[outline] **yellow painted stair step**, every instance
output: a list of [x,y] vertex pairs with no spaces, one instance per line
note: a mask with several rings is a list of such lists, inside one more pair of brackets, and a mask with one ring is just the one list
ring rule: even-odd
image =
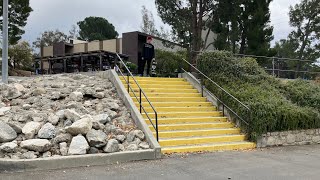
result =
[[[139,86],[144,89],[147,88],[169,88],[184,89],[193,89],[193,86],[189,84],[187,85],[178,85],[162,84],[140,84],[139,82]],[[129,85],[133,88],[137,88],[139,87],[135,84],[131,84],[133,85]],[[127,87],[127,84],[124,84],[125,87]]]
[[[154,107],[212,107],[212,103],[210,102],[151,102]],[[150,104],[147,102],[143,102],[142,105],[146,108],[150,107]],[[139,102],[135,102],[136,106],[139,106]]]
[[[183,97],[201,97],[201,94],[197,93],[153,93],[147,92],[145,93],[147,97],[178,97],[176,96]],[[130,95],[133,99],[135,96],[140,97],[140,93],[138,92],[130,92]],[[144,97],[144,94],[141,94],[142,97]]]
[[[182,117],[214,117],[221,116],[222,114],[222,112],[218,111],[212,111],[210,112],[174,112],[160,113],[156,114],[158,115],[158,118],[165,118]],[[142,113],[142,115],[144,118],[148,118],[149,115],[149,118],[155,118],[155,114],[153,113],[146,113],[148,114]]]
[[[196,89],[189,89],[173,88],[143,88],[143,90],[146,94],[147,92],[164,93],[198,93],[198,90]],[[139,89],[135,87],[132,87],[133,91],[139,93]]]
[[[138,80],[137,81],[141,80],[145,80],[158,81],[187,81],[183,78],[168,78],[152,77],[134,77],[134,79]],[[131,79],[129,80],[133,79],[132,77],[128,77]],[[122,79],[124,78],[119,78]]]
[[256,145],[255,143],[247,142],[232,142],[228,143],[224,143],[206,144],[189,146],[185,146],[165,147],[161,149],[162,153],[183,153],[194,152],[213,151],[217,151],[236,150],[251,149],[256,147]]
[[[195,117],[193,118],[178,118],[158,119],[158,125],[165,124],[175,124],[192,123],[206,123],[223,122],[227,122],[227,117]],[[151,123],[149,119],[145,119],[146,123],[149,125],[151,125]],[[151,121],[155,124],[155,120]]]
[[[225,129],[215,129],[197,130],[191,130],[185,131],[187,130],[181,131],[160,131],[159,133],[159,137],[162,138],[169,138],[186,137],[205,136],[219,135],[236,134],[240,134],[240,129],[236,128],[227,128]],[[156,134],[157,133],[153,132],[154,136],[156,136]]]
[[[190,85],[190,83],[186,81],[160,81],[144,80],[137,80],[137,82],[139,85],[146,84],[165,84],[170,85],[168,84],[173,85]],[[132,84],[136,84],[136,82],[132,80],[129,80],[129,82],[132,86]],[[127,84],[127,80],[121,79],[123,80],[121,80],[123,84]]]
[[228,142],[235,142],[244,141],[246,137],[244,136],[246,135],[221,135],[219,136],[215,136],[197,137],[179,138],[161,139],[159,140],[159,144],[162,146],[174,146],[191,145],[202,144]]
[[[208,100],[204,97],[148,97],[149,101],[153,102],[152,103],[152,104],[156,102],[183,102],[187,101],[192,102],[205,102]],[[133,98],[132,98],[134,102],[138,102],[140,101],[140,97],[137,98],[139,99]],[[146,98],[142,98],[142,102],[147,102]]]
[[[200,123],[184,124],[180,124],[162,125],[158,125],[158,130],[161,131],[179,130],[188,130],[203,129],[220,128],[231,128],[235,126],[232,123],[228,122],[223,122],[221,123]],[[149,127],[151,131],[155,131],[154,127],[150,125]]]
[[[195,107],[197,108],[193,107],[157,107],[155,108],[158,113],[165,112],[183,112],[200,111],[208,111],[206,112],[216,111],[217,108],[213,106],[209,107]],[[145,110],[148,112],[154,112],[152,108],[148,107],[145,107]],[[136,106],[139,108],[139,105]]]

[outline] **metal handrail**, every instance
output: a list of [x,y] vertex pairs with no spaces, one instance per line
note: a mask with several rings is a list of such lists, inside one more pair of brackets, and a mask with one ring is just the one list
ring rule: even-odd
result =
[[[234,100],[243,107],[250,112],[249,115],[249,119],[252,119],[251,118],[251,112],[250,108],[238,99],[223,88],[210,78],[193,65],[186,60],[185,59],[181,59],[193,68],[200,74],[217,87]],[[227,105],[219,98],[215,95],[212,92],[208,91],[210,94],[211,95],[216,98],[218,102],[222,104],[223,108],[222,112],[224,116],[224,108],[226,108],[230,111],[242,121],[247,125],[249,125],[250,120],[248,122],[245,120]],[[203,97],[204,88],[205,89],[206,89],[201,78],[201,82],[197,82],[201,85],[201,91]],[[185,69],[181,68],[186,74],[187,72]]]
[[[128,93],[132,92],[135,97],[139,102],[140,110],[140,114],[143,111],[151,123],[156,132],[156,137],[157,141],[159,141],[158,122],[158,114],[155,108],[139,84],[136,80],[131,72],[122,59],[117,52],[116,54],[121,63],[125,68],[127,72],[127,79],[126,79],[124,74],[122,73],[121,68],[117,65],[117,61],[115,64],[121,75],[125,81],[127,86]],[[155,116],[155,125],[152,121],[152,120],[143,106],[142,101],[142,95],[144,96],[147,101],[154,112]],[[139,99],[135,92],[132,88],[130,84],[130,76],[139,89]]]

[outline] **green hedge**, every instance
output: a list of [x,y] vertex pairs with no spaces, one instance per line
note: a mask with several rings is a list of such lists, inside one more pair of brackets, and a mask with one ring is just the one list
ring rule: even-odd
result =
[[[251,111],[249,112],[235,101],[209,82],[205,82],[208,89],[215,94],[242,117],[249,121],[250,125],[242,127],[247,131],[250,139],[254,140],[263,133],[277,131],[314,128],[320,128],[319,93],[314,93],[311,87],[306,89],[292,88],[295,84],[288,83],[286,86],[279,80],[267,74],[258,64],[254,58],[239,58],[233,57],[231,53],[222,51],[214,51],[216,52],[205,53],[200,56],[197,63],[198,68],[233,95],[245,104],[249,106]],[[301,81],[297,81],[299,87],[305,85]]]
[[181,60],[182,58],[186,58],[186,52],[173,52],[161,50],[156,50],[156,56],[155,58],[157,63],[157,67],[156,70],[157,76],[168,77],[176,77],[179,70],[180,70],[181,66]]

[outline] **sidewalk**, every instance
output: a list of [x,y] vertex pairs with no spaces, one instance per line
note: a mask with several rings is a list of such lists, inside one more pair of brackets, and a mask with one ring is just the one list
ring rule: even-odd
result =
[[74,179],[78,180],[91,179],[97,180],[114,179],[143,179],[147,180],[152,179],[197,179],[226,180],[230,179],[235,180],[287,180],[308,180],[310,179],[319,180],[320,154],[320,145],[312,145],[308,146],[284,147],[243,152],[222,152],[187,155],[175,155],[159,160],[128,163],[105,166],[68,169],[53,171],[47,171],[28,173],[15,173],[11,174],[1,173],[1,180],[24,180],[28,179],[37,180],[56,180],[61,179],[70,180]]

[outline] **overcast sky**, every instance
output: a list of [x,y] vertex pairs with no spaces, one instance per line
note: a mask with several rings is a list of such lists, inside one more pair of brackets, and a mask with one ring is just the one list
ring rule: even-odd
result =
[[[51,30],[58,29],[67,33],[71,28],[72,25],[89,16],[100,16],[106,18],[109,22],[113,23],[120,35],[125,32],[140,30],[141,20],[141,8],[144,4],[150,11],[152,11],[155,17],[156,25],[158,26],[162,25],[161,19],[157,15],[156,6],[155,8],[154,0],[30,0],[33,11],[29,17],[27,26],[25,28],[26,32],[22,39],[32,42],[40,35],[40,33],[46,30]],[[288,23],[289,19],[288,14],[289,6],[297,3],[301,0],[274,0],[270,6],[271,12],[271,20],[274,27],[274,32],[275,40],[278,40],[282,38],[286,38],[291,29]]]

